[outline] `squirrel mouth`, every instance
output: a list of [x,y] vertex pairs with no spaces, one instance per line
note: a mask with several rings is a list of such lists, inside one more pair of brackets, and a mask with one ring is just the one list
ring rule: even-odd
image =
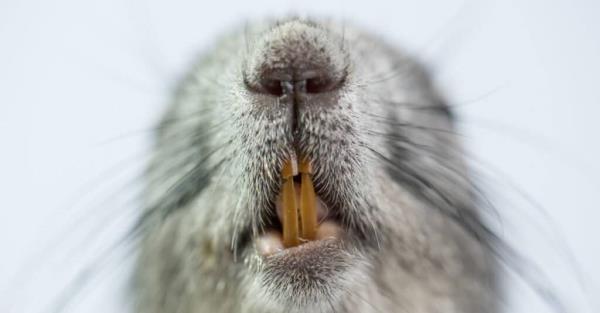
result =
[[338,222],[330,216],[328,207],[315,192],[313,183],[311,162],[306,158],[298,159],[293,152],[290,157],[284,164],[281,173],[283,183],[276,201],[277,225],[268,229],[262,234],[255,238],[255,246],[259,254],[266,257],[278,253],[291,252],[297,250],[303,250],[301,246],[309,242],[317,246],[319,242],[337,240],[341,238],[343,232]]

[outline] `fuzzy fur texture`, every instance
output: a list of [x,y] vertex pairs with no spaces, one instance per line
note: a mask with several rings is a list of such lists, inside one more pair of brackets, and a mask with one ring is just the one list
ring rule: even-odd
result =
[[[142,236],[135,276],[136,311],[145,313],[260,312],[361,312],[460,313],[497,311],[496,267],[481,230],[486,230],[477,213],[477,193],[468,176],[458,139],[453,133],[452,116],[419,64],[378,38],[348,26],[294,19],[284,21],[249,24],[245,29],[222,38],[211,52],[204,54],[182,84],[157,133],[155,154],[147,175],[146,210],[139,224]],[[326,242],[315,248],[306,243],[306,253],[262,258],[256,253],[252,242],[274,216],[274,201],[282,182],[278,174],[293,145],[313,161],[315,188],[345,229],[345,240]],[[327,74],[332,84],[326,90],[292,99],[261,92],[261,79],[306,73],[312,70]],[[297,125],[292,125],[289,117],[295,104]]]

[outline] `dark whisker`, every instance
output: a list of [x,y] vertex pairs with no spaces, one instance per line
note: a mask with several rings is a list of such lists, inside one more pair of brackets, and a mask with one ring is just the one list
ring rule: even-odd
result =
[[[446,129],[430,127],[422,125],[411,123],[397,121],[390,118],[371,113],[364,112],[363,114],[370,117],[379,122],[384,123],[387,125],[420,130],[425,130],[433,132],[462,137],[467,136],[450,129]],[[375,131],[369,130],[371,132]]]
[[553,308],[558,312],[566,312],[562,303],[553,291],[552,287],[548,287],[549,281],[545,276],[537,271],[535,266],[529,262],[511,247],[477,217],[475,209],[456,202],[450,198],[431,181],[413,169],[400,162],[396,162],[371,147],[366,147],[376,156],[385,162],[390,168],[393,179],[403,186],[410,189],[424,201],[431,203],[431,207],[448,217],[486,248],[505,266],[519,275],[527,284],[531,288]]
[[147,135],[152,135],[157,132],[162,130],[174,124],[182,122],[187,122],[191,120],[196,119],[205,118],[205,114],[210,112],[214,109],[203,109],[191,113],[183,117],[174,117],[166,118],[162,120],[155,126],[148,128],[138,129],[124,134],[120,134],[112,138],[107,139],[99,143],[100,146],[112,143],[112,142],[136,136]]

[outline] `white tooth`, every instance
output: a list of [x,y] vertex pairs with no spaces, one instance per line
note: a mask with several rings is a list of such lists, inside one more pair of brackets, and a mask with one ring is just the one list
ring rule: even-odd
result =
[[326,239],[332,239],[340,238],[342,231],[341,227],[337,224],[331,221],[324,221],[324,222],[320,224],[317,230],[316,236],[317,240]]
[[293,150],[290,155],[290,160],[292,168],[293,176],[294,176],[298,175],[298,162],[296,153]]
[[268,256],[283,250],[284,248],[283,241],[281,233],[274,231],[269,231],[258,237],[255,241],[255,245],[257,250],[260,255],[264,256]]

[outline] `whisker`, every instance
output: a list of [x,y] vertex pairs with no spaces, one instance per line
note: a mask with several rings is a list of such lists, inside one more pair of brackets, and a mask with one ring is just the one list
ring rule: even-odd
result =
[[[51,312],[63,312],[72,304],[72,300],[82,293],[85,289],[89,287],[94,277],[100,277],[100,274],[110,268],[105,266],[107,261],[111,259],[119,247],[129,250],[136,242],[140,238],[141,232],[149,226],[147,222],[157,215],[163,219],[174,212],[179,207],[175,207],[169,202],[160,204],[165,207],[156,206],[145,211],[137,220],[131,229],[115,243],[100,253],[96,261],[90,265],[84,270],[79,272],[76,278],[71,281],[52,306]],[[199,182],[203,181],[206,182],[226,160],[225,158],[220,161],[210,169],[203,174],[200,178],[192,177],[200,173],[200,165],[209,158],[208,157],[178,180],[166,193],[180,193],[177,191],[183,185],[188,184],[190,179],[195,179]],[[211,154],[220,150],[220,148],[216,148]]]
[[[189,122],[190,120],[203,118],[207,117],[203,114],[209,113],[214,110],[211,108],[206,108],[191,113],[183,117],[179,116],[166,118],[161,120],[157,125],[147,128],[138,129],[124,134],[120,134],[117,136],[104,140],[97,145],[101,146],[106,145],[117,141],[137,136],[146,135],[151,135],[159,131],[167,128],[174,124],[184,122]],[[224,119],[223,122],[228,120],[229,119]]]
[[566,312],[563,304],[549,285],[549,281],[546,276],[539,272],[535,266],[511,247],[477,217],[474,208],[456,207],[456,203],[436,187],[434,183],[418,173],[413,169],[398,162],[393,161],[372,147],[365,147],[387,164],[394,172],[393,179],[403,186],[410,189],[423,200],[431,203],[433,208],[448,217],[486,248],[505,266],[514,272],[551,307],[558,312]]
[[360,300],[364,303],[366,304],[377,312],[382,313],[386,313],[380,309],[373,304],[369,301],[363,297],[357,292],[352,291],[350,288],[344,288],[344,291],[352,295],[352,297],[354,297]]

